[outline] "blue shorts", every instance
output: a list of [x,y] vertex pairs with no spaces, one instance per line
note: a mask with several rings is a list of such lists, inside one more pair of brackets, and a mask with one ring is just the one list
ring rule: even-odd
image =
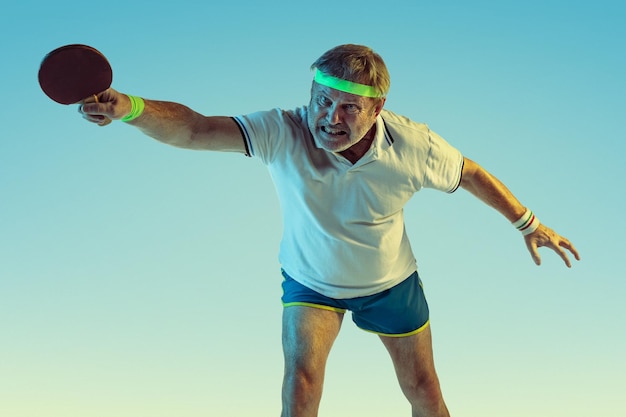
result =
[[402,337],[416,334],[425,329],[429,323],[429,310],[424,294],[420,278],[416,272],[400,283],[389,289],[373,295],[348,299],[335,299],[327,297],[302,285],[289,276],[286,272],[282,271],[284,279],[282,285],[283,291],[282,302],[284,307],[297,306],[304,306],[329,310],[344,313],[349,310],[352,314],[353,321],[361,329],[384,336],[395,337]]

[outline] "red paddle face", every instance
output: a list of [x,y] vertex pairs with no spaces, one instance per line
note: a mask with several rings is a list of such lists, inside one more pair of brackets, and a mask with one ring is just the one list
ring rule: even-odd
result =
[[112,69],[105,56],[96,49],[86,45],[75,44],[64,46],[56,49],[47,54],[42,61],[38,74],[39,84],[46,95],[56,102],[63,104],[74,104],[109,88],[112,82]]

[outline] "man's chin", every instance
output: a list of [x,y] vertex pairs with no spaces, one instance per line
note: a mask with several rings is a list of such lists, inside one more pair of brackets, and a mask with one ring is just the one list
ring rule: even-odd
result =
[[315,138],[315,143],[318,148],[323,149],[329,152],[339,153],[344,151],[350,147],[350,144],[343,141],[331,141],[323,140],[319,138]]

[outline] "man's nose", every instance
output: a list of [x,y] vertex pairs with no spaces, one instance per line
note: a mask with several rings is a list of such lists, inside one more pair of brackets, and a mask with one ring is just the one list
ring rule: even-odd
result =
[[331,125],[339,124],[341,121],[340,107],[336,105],[332,105],[334,106],[329,107],[327,113],[327,119]]

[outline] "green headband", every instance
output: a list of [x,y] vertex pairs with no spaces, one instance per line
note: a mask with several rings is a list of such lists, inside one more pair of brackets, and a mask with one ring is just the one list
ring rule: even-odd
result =
[[317,69],[316,70],[314,81],[322,85],[341,91],[361,96],[373,98],[380,98],[385,95],[377,91],[374,87],[338,78],[327,74]]

